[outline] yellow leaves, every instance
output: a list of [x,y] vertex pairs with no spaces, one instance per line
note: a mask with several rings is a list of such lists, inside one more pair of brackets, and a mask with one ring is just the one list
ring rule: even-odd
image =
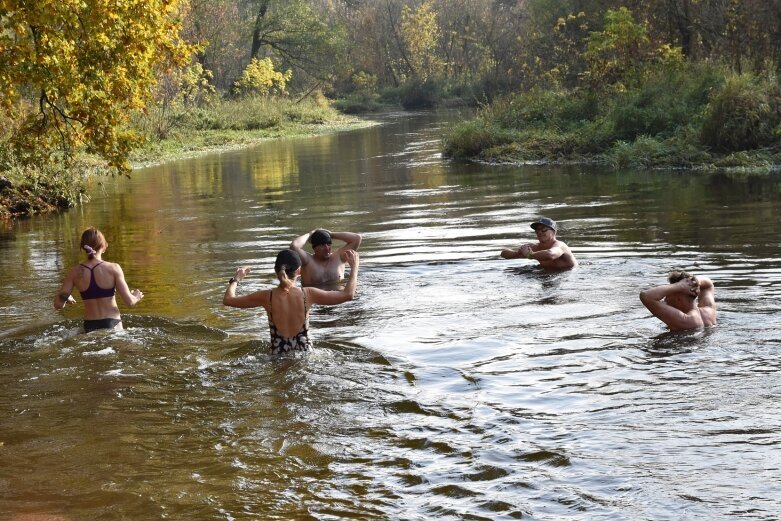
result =
[[28,130],[18,135],[19,146],[47,153],[48,147],[60,147],[69,151],[82,145],[101,154],[121,171],[127,146],[120,144],[114,128],[123,124],[129,111],[144,104],[149,97],[155,81],[155,71],[168,69],[189,60],[192,48],[181,39],[179,23],[169,18],[169,13],[180,4],[180,0],[0,0],[4,13],[0,18],[0,109],[9,114],[24,101],[19,92],[31,93],[30,103],[38,108],[37,97],[46,92],[40,113],[31,115],[29,124],[19,126]]
[[271,58],[267,58],[261,59],[253,58],[250,63],[244,71],[236,86],[240,93],[251,94],[267,95],[275,90],[280,93],[285,92],[287,82],[292,78],[292,71],[289,70],[284,73],[275,70]]
[[407,57],[408,63],[413,69],[413,74],[423,81],[441,75],[445,67],[445,63],[438,57],[436,52],[441,36],[437,19],[437,14],[434,8],[433,1],[429,0],[419,5],[415,12],[405,5],[402,10],[401,31],[407,50]]

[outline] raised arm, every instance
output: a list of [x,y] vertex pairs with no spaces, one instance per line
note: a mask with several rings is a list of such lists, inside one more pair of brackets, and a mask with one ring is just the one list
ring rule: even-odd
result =
[[696,279],[699,285],[698,305],[700,308],[709,307],[716,308],[715,295],[715,288],[713,283],[708,277],[698,276]]
[[117,291],[124,303],[129,306],[134,306],[145,296],[140,290],[136,289],[130,290],[126,282],[123,271],[120,265],[113,263],[114,268],[115,284]]
[[302,265],[308,263],[310,255],[304,248],[311,235],[315,230],[313,230],[296,238],[290,243],[289,248],[297,253],[302,261]]
[[680,310],[670,305],[662,300],[669,296],[678,293],[692,294],[696,291],[692,288],[692,283],[691,279],[683,279],[673,284],[666,284],[658,286],[645,290],[640,293],[640,300],[651,313],[672,328],[677,329],[687,329],[691,327],[692,317]]
[[243,280],[252,270],[248,267],[239,267],[229,283],[223,298],[223,304],[227,306],[239,308],[244,308],[265,307],[265,303],[268,302],[268,296],[269,290],[258,291],[238,298],[235,294],[239,282]]
[[55,309],[63,309],[66,304],[76,304],[75,300],[71,295],[74,288],[74,284],[73,280],[74,270],[71,270],[66,276],[62,285],[55,295],[53,304]]
[[338,240],[343,241],[345,244],[339,250],[358,250],[362,240],[362,238],[360,234],[349,232],[329,232],[332,238]]
[[359,254],[353,250],[348,250],[344,252],[345,261],[350,267],[350,276],[343,290],[334,291],[328,291],[317,288],[311,287],[305,289],[308,293],[313,303],[323,305],[336,305],[353,299],[357,289],[357,280],[359,268]]

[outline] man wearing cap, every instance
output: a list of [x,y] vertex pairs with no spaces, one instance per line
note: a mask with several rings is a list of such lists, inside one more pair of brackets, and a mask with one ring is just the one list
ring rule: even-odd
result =
[[640,292],[640,300],[652,314],[669,326],[671,330],[683,330],[698,329],[716,325],[716,309],[714,284],[706,277],[696,277],[684,271],[674,271],[668,275],[668,284],[657,286]]
[[556,239],[557,225],[551,218],[541,217],[530,225],[535,232],[539,243],[526,243],[517,248],[509,248],[501,251],[500,256],[507,259],[525,258],[539,262],[540,266],[547,270],[566,270],[576,267],[578,263],[568,246],[563,242]]
[[[300,256],[302,263],[301,281],[303,286],[321,286],[335,284],[343,278],[346,261],[344,255],[347,250],[357,250],[360,245],[362,238],[359,234],[348,232],[330,232],[324,229],[316,229],[294,239],[290,244],[290,248]],[[331,247],[333,238],[346,243],[333,254]],[[308,241],[311,245],[314,253],[310,254],[303,248]]]

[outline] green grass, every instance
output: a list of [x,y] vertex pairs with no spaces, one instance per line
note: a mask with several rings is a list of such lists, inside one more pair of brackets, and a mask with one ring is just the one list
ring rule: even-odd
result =
[[516,161],[603,162],[617,167],[656,168],[701,168],[775,170],[781,165],[781,91],[777,80],[749,75],[736,75],[721,67],[710,64],[697,64],[675,70],[663,69],[652,71],[636,88],[603,98],[585,89],[536,89],[499,99],[481,110],[476,120],[465,122],[451,129],[443,140],[444,153],[448,156],[500,162]]

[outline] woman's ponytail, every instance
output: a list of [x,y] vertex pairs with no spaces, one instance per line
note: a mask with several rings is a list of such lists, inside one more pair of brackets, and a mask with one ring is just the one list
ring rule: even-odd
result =
[[277,272],[277,276],[280,282],[280,286],[285,293],[289,293],[291,287],[293,287],[294,283],[287,275],[287,267],[283,264]]

